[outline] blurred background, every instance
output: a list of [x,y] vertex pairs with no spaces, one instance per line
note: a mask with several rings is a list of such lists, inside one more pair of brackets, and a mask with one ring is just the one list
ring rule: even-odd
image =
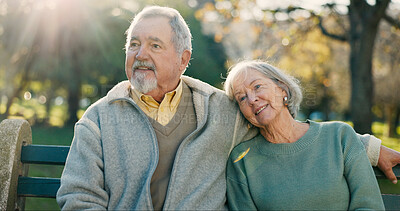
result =
[[[74,123],[81,117],[87,107],[103,96],[117,83],[126,79],[124,68],[124,54],[125,33],[134,15],[146,5],[157,5],[173,7],[180,11],[189,25],[193,36],[193,53],[190,65],[185,74],[199,79],[220,88],[230,66],[243,59],[263,59],[295,76],[301,82],[304,97],[298,120],[311,119],[319,121],[338,120],[345,121],[353,126],[357,132],[373,134],[382,139],[384,145],[400,151],[400,96],[399,92],[400,72],[400,0],[282,0],[278,1],[258,0],[109,0],[105,1],[87,0],[0,0],[0,121],[6,118],[25,118],[32,124],[33,142],[37,144],[71,145]],[[58,209],[54,199],[28,199],[26,209]],[[39,176],[61,175],[62,168],[43,169],[32,166],[31,174]],[[399,185],[391,185],[384,181],[380,181],[385,192],[400,192]]]

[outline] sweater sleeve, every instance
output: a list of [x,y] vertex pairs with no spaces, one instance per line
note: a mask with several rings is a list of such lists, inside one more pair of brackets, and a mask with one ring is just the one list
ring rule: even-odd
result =
[[380,210],[384,210],[384,207],[379,187],[372,168],[369,161],[364,148],[358,139],[353,129],[350,126],[346,125],[341,130],[342,143],[344,143],[344,175],[346,179],[349,186],[350,195],[350,199],[349,210],[365,209]]
[[84,209],[105,210],[108,203],[108,195],[104,187],[103,161],[102,156],[102,150],[100,142],[100,133],[97,125],[88,119],[82,119],[76,124],[74,138],[71,147],[61,179],[61,186],[57,193],[57,201],[62,210],[80,210]]
[[234,152],[232,152],[228,161],[227,168],[227,198],[229,210],[258,210],[252,199],[247,181],[246,175],[244,171],[244,166],[242,161],[235,163],[233,162]]
[[381,140],[372,135],[367,134],[361,135],[357,133],[357,135],[360,140],[363,144],[367,153],[369,160],[372,166],[377,166],[379,158],[380,152]]

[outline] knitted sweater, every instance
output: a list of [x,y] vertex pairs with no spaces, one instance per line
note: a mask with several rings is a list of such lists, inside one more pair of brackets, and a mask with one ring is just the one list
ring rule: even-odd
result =
[[[349,125],[337,122],[319,123],[308,121],[311,126],[303,137],[293,143],[275,144],[268,142],[263,136],[259,135],[254,138],[235,147],[230,156],[227,167],[227,196],[230,209],[237,210],[337,210],[354,210],[360,208],[383,210],[384,207],[377,182],[363,145],[357,139],[355,132]],[[243,153],[249,149],[247,154]]]

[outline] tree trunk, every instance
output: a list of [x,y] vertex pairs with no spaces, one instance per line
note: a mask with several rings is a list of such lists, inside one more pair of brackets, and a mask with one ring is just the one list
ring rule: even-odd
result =
[[396,111],[395,118],[394,118],[395,120],[394,121],[395,125],[394,123],[395,133],[396,135],[400,135],[400,133],[397,132],[397,127],[399,126],[400,116],[400,106],[397,106]]
[[78,120],[78,116],[77,116],[79,108],[79,103],[81,96],[81,83],[82,85],[80,71],[81,71],[79,63],[78,54],[77,52],[73,52],[72,58],[73,58],[72,62],[74,64],[71,71],[75,74],[71,74],[72,80],[71,79],[69,83],[68,86],[68,111],[69,117],[67,121],[67,125],[71,125],[75,124]]
[[[21,79],[18,84],[19,85],[13,86],[16,87],[13,93],[8,100],[6,105],[6,109],[4,114],[2,114],[1,118],[4,119],[8,118],[10,110],[10,108],[12,105],[14,101],[28,86],[30,82],[30,73],[34,62],[36,58],[36,53],[33,49],[36,49],[34,47],[28,54],[26,58],[25,63],[21,68],[24,71],[20,74],[22,75]],[[18,67],[20,65],[17,65],[17,69]]]
[[10,97],[8,101],[7,101],[5,113],[3,115],[4,119],[8,118],[8,117],[10,114],[10,108],[12,105],[15,99],[21,94],[23,90],[25,90],[29,83],[29,79],[27,77],[23,77],[21,80],[20,85],[16,88],[15,89],[13,93]]
[[391,137],[395,137],[396,131],[396,123],[395,125],[396,117],[396,106],[391,104],[386,104],[384,109],[385,111],[385,121],[387,126],[387,130],[384,133],[385,136]]
[[359,133],[371,133],[372,117],[373,117],[371,109],[372,109],[373,90],[372,67],[372,61],[375,39],[377,34],[379,22],[384,14],[380,14],[385,11],[388,2],[377,1],[376,5],[372,7],[363,0],[352,0],[349,6],[350,32],[349,38],[350,48],[350,68],[352,85],[351,100],[351,112],[354,128]]
[[352,87],[351,98],[351,114],[354,125],[354,129],[359,133],[371,133],[372,118],[372,114],[371,110],[372,106],[373,92],[372,69],[372,55],[373,43],[375,36],[369,35],[365,35],[364,37],[360,37],[356,35],[350,42],[351,50],[350,57],[351,87]]
[[69,86],[68,92],[68,96],[67,100],[68,104],[68,113],[69,115],[66,123],[67,125],[71,125],[75,124],[78,120],[77,113],[79,109],[79,98],[80,100],[79,93],[79,85],[76,85],[76,87]]

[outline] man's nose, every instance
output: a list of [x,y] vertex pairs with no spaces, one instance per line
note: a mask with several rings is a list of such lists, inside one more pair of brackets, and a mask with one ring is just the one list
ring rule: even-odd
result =
[[147,49],[143,46],[141,46],[136,55],[135,58],[139,60],[144,60],[148,58]]

